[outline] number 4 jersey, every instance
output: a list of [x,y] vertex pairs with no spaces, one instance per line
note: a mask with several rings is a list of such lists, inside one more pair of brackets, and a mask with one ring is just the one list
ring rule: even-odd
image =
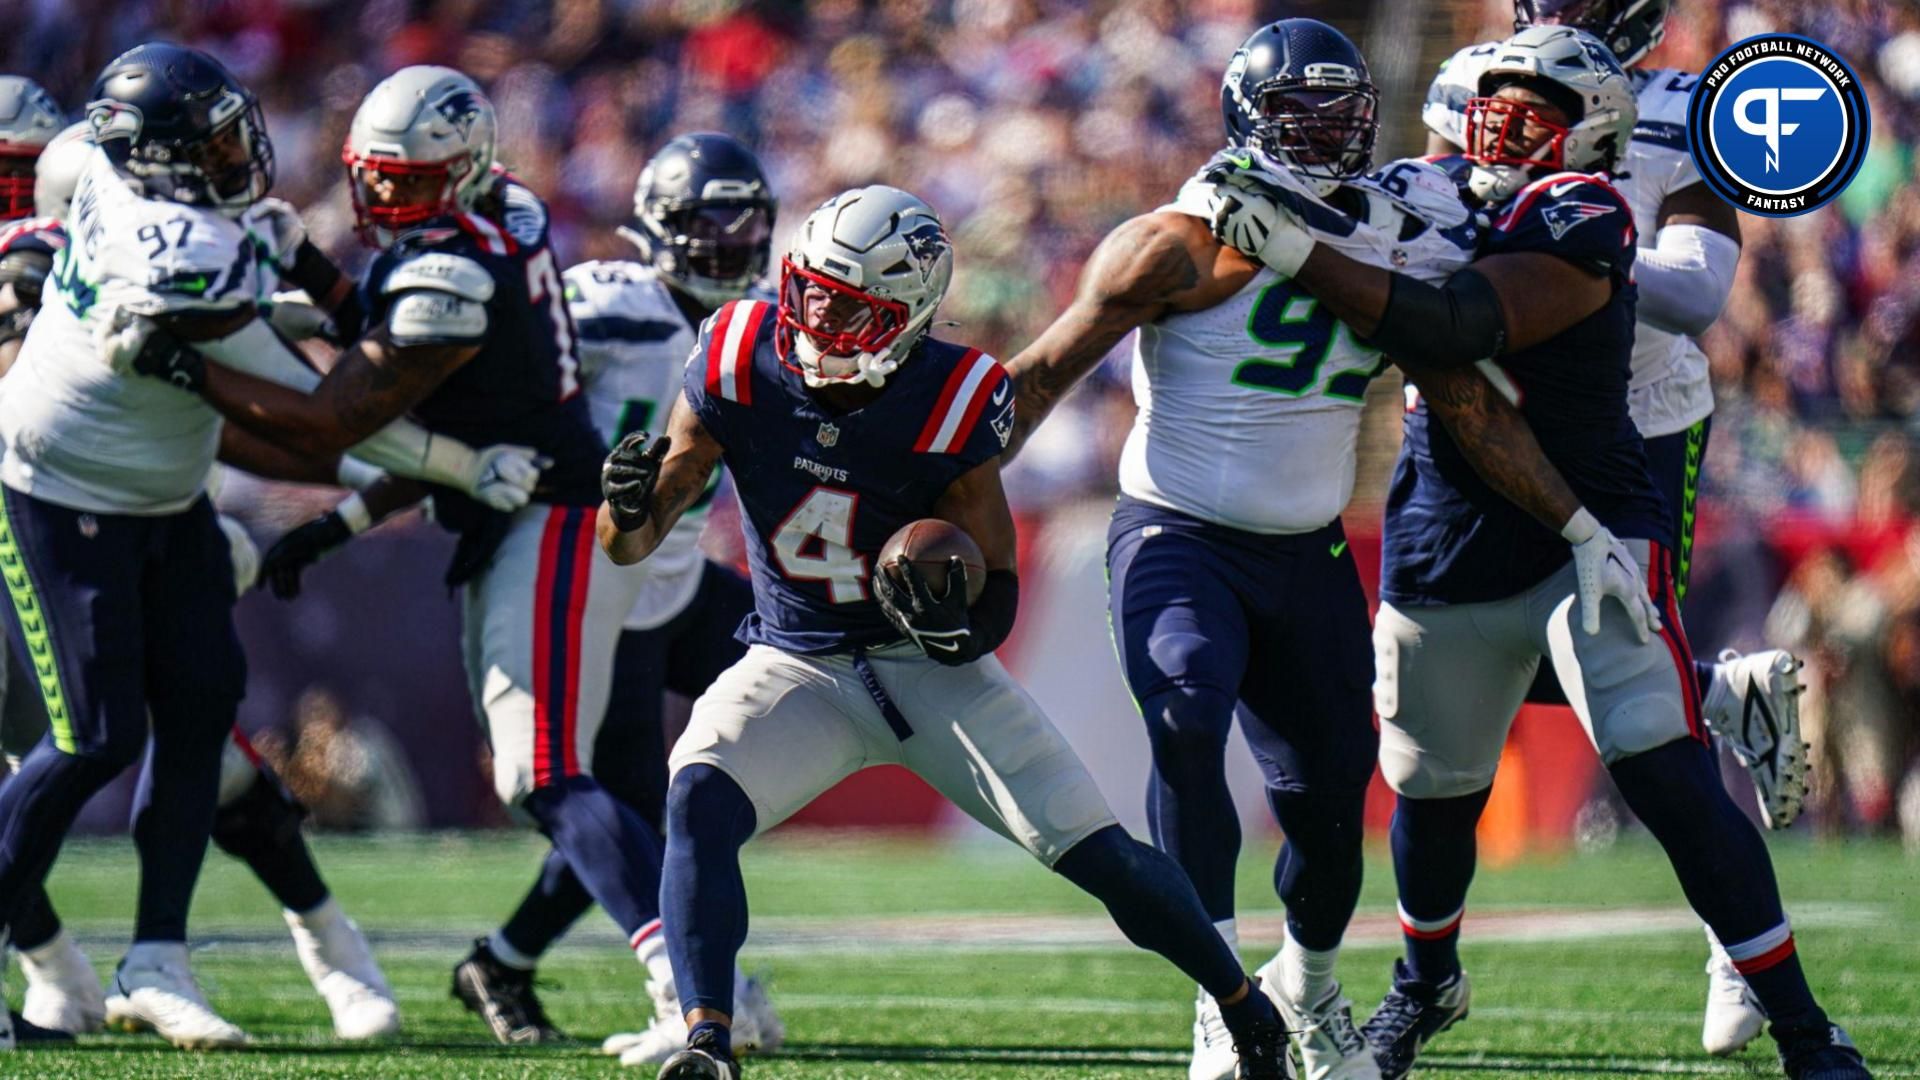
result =
[[762,300],[728,303],[704,323],[684,376],[684,396],[706,430],[720,443],[741,504],[757,609],[742,626],[740,639],[796,653],[827,653],[888,644],[900,638],[872,598],[869,581],[878,552],[895,530],[927,515],[956,478],[1000,455],[1011,432],[1014,396],[1006,372],[993,358],[977,350],[928,339],[915,348],[871,405],[844,414],[826,410],[810,395],[797,368],[784,362],[775,345],[775,306]]
[[[1262,534],[1302,533],[1323,527],[1343,512],[1355,481],[1357,431],[1367,383],[1385,366],[1378,350],[1359,340],[1308,292],[1264,268],[1235,295],[1212,308],[1162,317],[1140,328],[1135,347],[1132,382],[1138,410],[1120,461],[1120,489],[1130,497],[1224,526]],[[1296,189],[1286,200],[1316,237],[1352,258],[1435,282],[1470,262],[1477,234],[1451,180],[1435,166],[1403,160],[1354,183],[1367,203],[1369,220],[1359,222]],[[1204,218],[1209,185],[1196,176],[1167,209]],[[1271,169],[1272,179],[1285,183],[1286,173]]]

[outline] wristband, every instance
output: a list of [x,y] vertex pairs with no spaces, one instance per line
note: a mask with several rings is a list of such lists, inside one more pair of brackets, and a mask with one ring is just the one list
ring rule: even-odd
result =
[[383,470],[360,460],[350,455],[342,455],[336,473],[336,478],[341,486],[357,492],[364,491],[387,475]]
[[360,492],[354,491],[336,505],[333,512],[339,517],[348,530],[350,535],[358,535],[370,527],[374,522],[369,508]]
[[1576,545],[1582,544],[1593,537],[1600,530],[1600,524],[1583,505],[1578,509],[1561,529],[1561,536],[1571,544]]

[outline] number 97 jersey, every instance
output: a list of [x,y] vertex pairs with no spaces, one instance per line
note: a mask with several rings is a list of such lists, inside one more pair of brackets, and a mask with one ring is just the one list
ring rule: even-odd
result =
[[[1309,292],[1264,267],[1238,293],[1210,308],[1164,316],[1141,327],[1135,343],[1132,382],[1138,411],[1120,458],[1120,487],[1128,497],[1219,525],[1260,534],[1304,533],[1324,527],[1341,513],[1353,492],[1360,413],[1368,384],[1386,365],[1379,351],[1362,341]],[[1353,184],[1367,207],[1367,221],[1351,218],[1299,189],[1282,198],[1316,238],[1356,260],[1430,281],[1441,280],[1473,259],[1480,234],[1444,171],[1423,161],[1398,161]],[[1167,210],[1206,219],[1207,184],[1196,176]]]
[[900,637],[872,597],[870,582],[880,548],[902,525],[929,516],[950,485],[963,474],[998,457],[1011,433],[1014,395],[1005,370],[982,351],[927,339],[914,349],[872,403],[846,414],[826,410],[808,393],[798,369],[784,363],[775,348],[775,305],[746,299],[723,306],[704,323],[684,375],[684,397],[708,433],[720,444],[740,502],[756,607],[741,628],[740,640],[801,654],[842,652],[894,643]]

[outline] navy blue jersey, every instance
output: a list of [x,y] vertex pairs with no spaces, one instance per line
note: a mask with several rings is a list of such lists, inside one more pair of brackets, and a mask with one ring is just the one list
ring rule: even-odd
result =
[[[530,447],[552,459],[534,499],[561,505],[597,506],[600,500],[598,472],[609,449],[594,427],[579,384],[574,326],[566,307],[559,269],[548,243],[547,211],[537,196],[514,181],[501,179],[484,213],[458,214],[405,232],[370,265],[362,286],[372,325],[383,324],[395,296],[385,294],[384,284],[396,269],[412,259],[443,252],[477,262],[493,280],[493,292],[485,304],[485,325],[471,336],[480,351],[450,375],[412,411],[413,418],[430,430],[452,436],[476,447],[504,443]],[[448,492],[436,492],[436,509],[454,528],[462,527],[468,500]]]
[[[1587,508],[1616,535],[1670,544],[1670,524],[1664,501],[1650,477],[1643,442],[1627,410],[1637,294],[1632,279],[1635,233],[1629,205],[1602,176],[1562,173],[1531,182],[1503,206],[1490,208],[1493,223],[1480,257],[1534,251],[1553,254],[1613,280],[1612,298],[1601,309],[1542,344],[1501,355],[1496,362],[1520,395],[1520,407],[1543,450]],[[1423,400],[1405,415],[1403,444],[1388,496],[1384,537],[1382,596],[1393,604],[1414,606],[1484,602],[1514,595],[1552,574],[1571,557],[1566,541],[1495,492],[1481,479],[1442,425],[1432,423]],[[1440,163],[1463,176],[1464,159],[1455,156]]]
[[798,371],[781,361],[774,342],[774,304],[745,299],[727,304],[704,323],[684,377],[684,396],[708,432],[720,443],[742,507],[756,610],[742,625],[739,638],[796,653],[836,652],[897,642],[899,635],[871,596],[870,579],[879,550],[899,527],[931,515],[935,504],[959,476],[1000,455],[1011,432],[1014,396],[1005,369],[979,350],[928,339],[914,350],[871,404],[846,414],[826,410],[809,394]]
[[68,238],[63,224],[58,219],[42,217],[21,219],[0,223],[0,256],[17,252],[31,252],[53,257],[66,247]]

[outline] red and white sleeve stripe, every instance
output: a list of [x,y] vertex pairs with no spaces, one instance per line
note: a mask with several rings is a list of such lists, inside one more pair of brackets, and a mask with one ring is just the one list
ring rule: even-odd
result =
[[514,253],[516,246],[513,240],[496,227],[492,222],[480,215],[463,213],[456,215],[456,219],[465,230],[476,238],[487,253],[495,255],[508,255]]
[[982,413],[990,402],[1004,402],[1009,389],[1008,377],[1004,369],[990,356],[977,349],[968,352],[954,367],[914,447],[916,453],[956,453],[965,447]]
[[759,330],[771,307],[767,302],[745,300],[729,303],[717,314],[707,348],[706,388],[708,395],[745,405],[752,405],[752,354]]

